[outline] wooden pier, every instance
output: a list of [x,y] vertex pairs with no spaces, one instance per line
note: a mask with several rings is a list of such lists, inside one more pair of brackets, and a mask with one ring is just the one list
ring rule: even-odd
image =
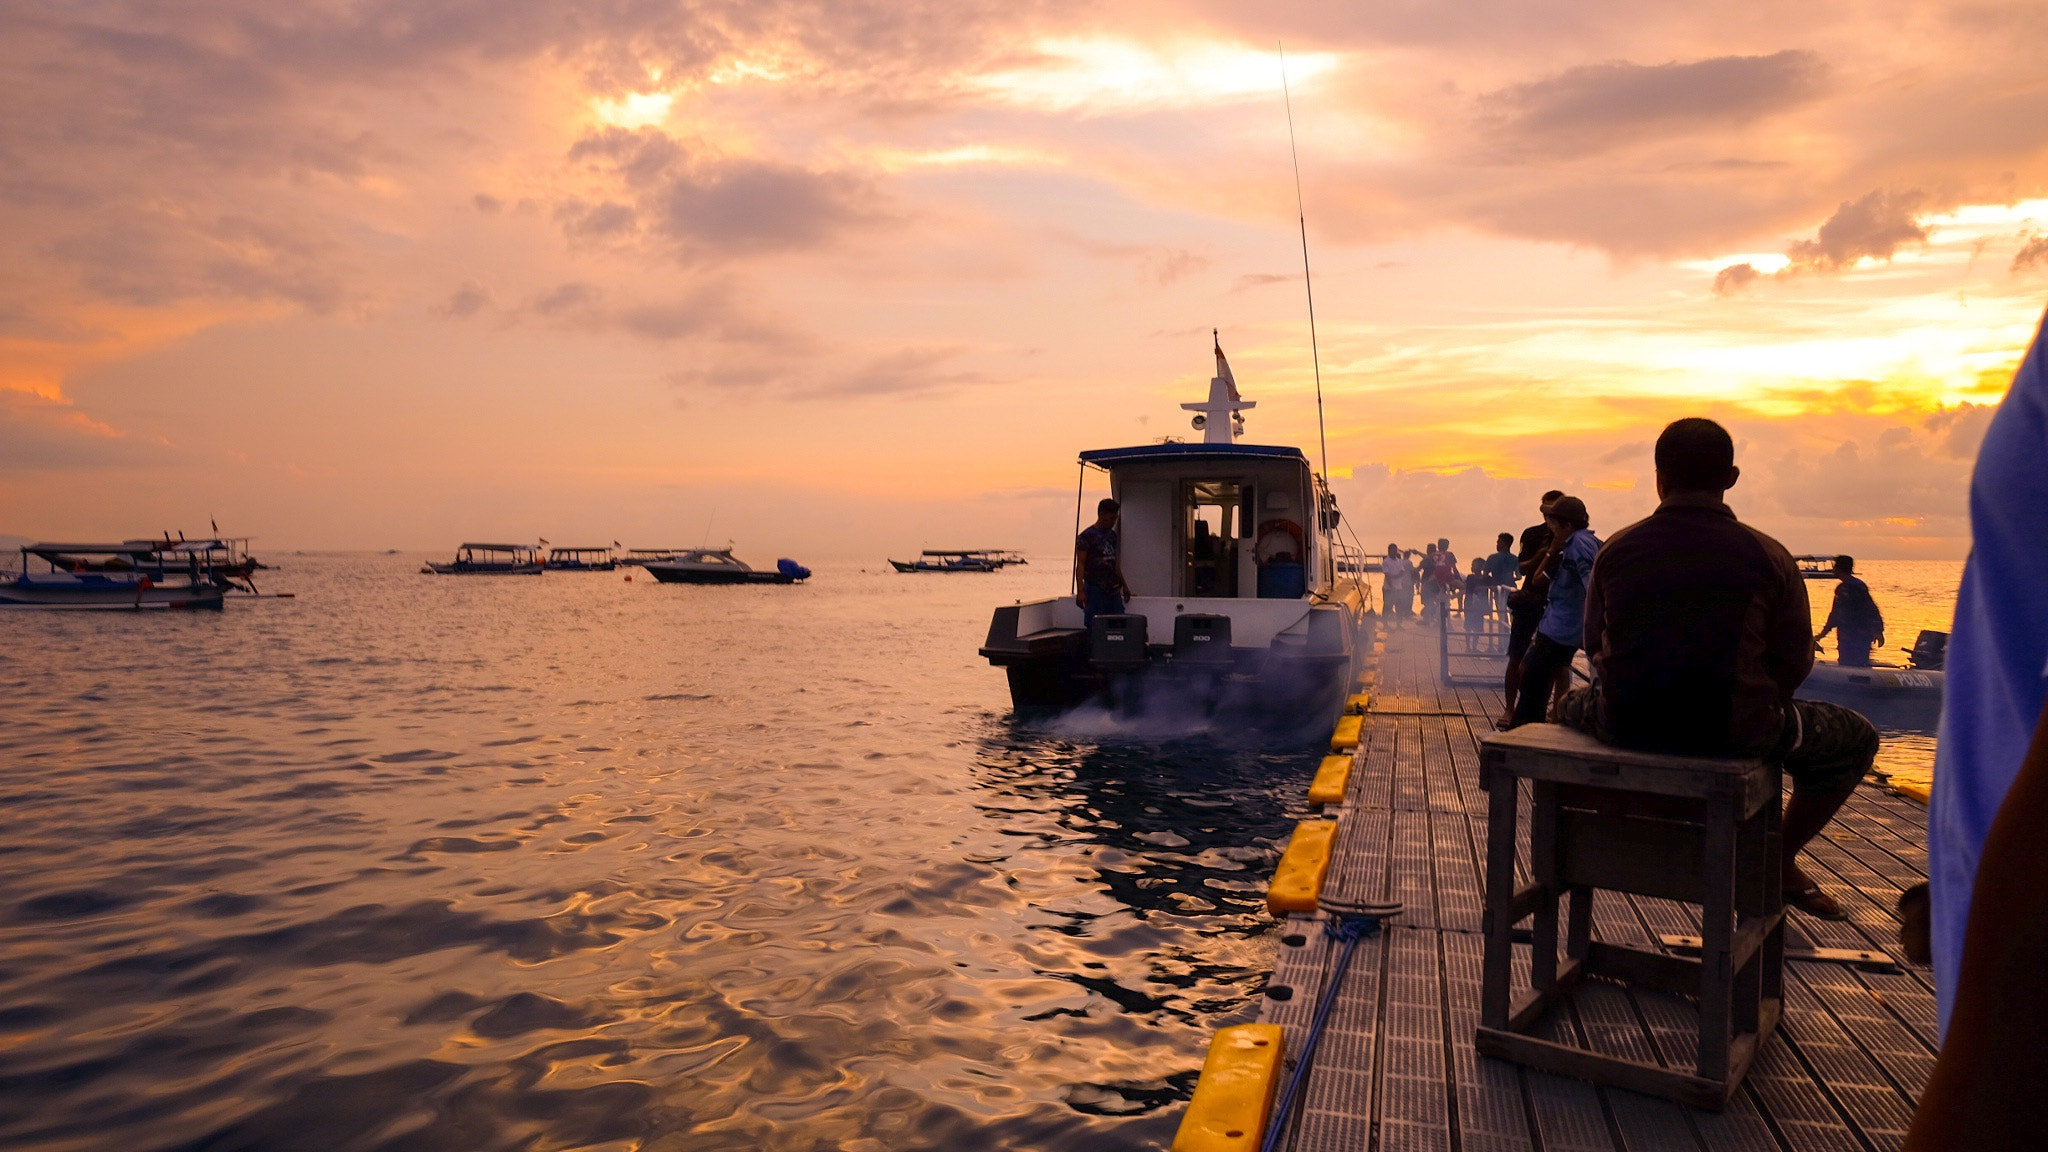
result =
[[[1339,824],[1322,898],[1334,902],[1401,901],[1406,910],[1356,949],[1280,1146],[1303,1152],[1357,1152],[1364,1149],[1528,1150],[1880,1150],[1898,1147],[1935,1055],[1935,1004],[1929,971],[1919,967],[1792,959],[1797,949],[1840,949],[1898,954],[1894,901],[1926,873],[1925,811],[1868,783],[1806,852],[1802,866],[1850,913],[1848,922],[1823,922],[1792,911],[1788,929],[1784,1019],[1725,1112],[1703,1111],[1477,1056],[1472,1042],[1479,1011],[1487,794],[1479,786],[1479,744],[1503,706],[1498,681],[1443,682],[1437,633],[1412,625],[1389,635],[1367,679],[1370,699],[1343,803],[1323,810]],[[1693,1008],[1685,999],[1588,978],[1569,1006],[1541,1024],[1545,1034],[1611,1053],[1685,1069],[1694,1061]],[[1261,1021],[1282,1026],[1290,1064],[1301,1048],[1337,952],[1318,913],[1290,915],[1261,1011]],[[1602,892],[1594,905],[1594,938],[1654,949],[1663,937],[1699,935],[1690,905]]]

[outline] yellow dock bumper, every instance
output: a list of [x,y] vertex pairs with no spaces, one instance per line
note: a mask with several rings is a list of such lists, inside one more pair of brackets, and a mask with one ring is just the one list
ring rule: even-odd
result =
[[1267,894],[1267,905],[1271,915],[1282,916],[1289,912],[1312,912],[1316,910],[1319,896],[1331,859],[1338,822],[1313,820],[1300,823],[1294,833],[1275,873]]
[[1344,710],[1346,714],[1363,714],[1369,710],[1370,702],[1370,692],[1361,691],[1352,695],[1347,698]]
[[1355,748],[1361,741],[1363,719],[1361,715],[1352,714],[1343,716],[1337,722],[1330,741],[1331,752],[1342,752]]
[[1251,1152],[1259,1146],[1280,1079],[1283,1033],[1279,1024],[1248,1024],[1221,1028],[1212,1041],[1197,1085],[1171,1147],[1172,1152]]
[[1343,802],[1354,758],[1348,754],[1333,754],[1324,758],[1309,788],[1308,799],[1311,804],[1335,804]]
[[1925,782],[1908,780],[1893,780],[1889,786],[1892,792],[1927,806],[1931,799],[1931,786]]

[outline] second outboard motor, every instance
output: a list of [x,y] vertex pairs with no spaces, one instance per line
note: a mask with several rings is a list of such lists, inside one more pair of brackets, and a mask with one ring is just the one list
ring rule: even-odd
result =
[[1921,630],[1910,651],[1909,666],[1917,670],[1944,671],[1946,646],[1949,638],[1949,633],[1931,630]]
[[1219,614],[1192,613],[1176,616],[1173,650],[1174,666],[1185,673],[1189,688],[1200,703],[1205,716],[1213,716],[1220,702],[1223,678],[1233,663],[1231,648],[1231,617]]
[[1228,615],[1192,613],[1175,617],[1173,653],[1176,664],[1201,664],[1228,665],[1231,661],[1231,619]]
[[1149,661],[1147,617],[1135,614],[1102,614],[1094,617],[1089,628],[1088,655],[1091,663],[1105,675],[1111,707],[1121,711],[1130,711],[1136,707],[1138,699],[1137,679]]

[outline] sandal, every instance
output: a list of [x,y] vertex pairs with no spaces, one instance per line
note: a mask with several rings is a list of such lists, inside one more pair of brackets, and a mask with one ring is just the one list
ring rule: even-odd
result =
[[1817,919],[1835,921],[1847,920],[1847,914],[1837,902],[1817,885],[1798,890],[1785,890],[1784,899],[1787,904]]

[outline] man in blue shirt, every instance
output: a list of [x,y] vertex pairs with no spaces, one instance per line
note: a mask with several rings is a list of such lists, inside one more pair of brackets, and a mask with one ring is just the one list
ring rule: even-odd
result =
[[1099,501],[1097,521],[1076,537],[1074,571],[1077,588],[1076,602],[1082,608],[1085,628],[1099,614],[1123,614],[1130,591],[1121,569],[1119,532],[1116,526],[1120,509],[1118,502],[1110,497]]
[[1833,562],[1833,570],[1838,580],[1829,615],[1815,643],[1832,631],[1839,632],[1837,664],[1850,667],[1869,667],[1871,648],[1884,644],[1884,623],[1882,615],[1864,581],[1854,575],[1854,557],[1840,554]]
[[1583,642],[1587,584],[1601,543],[1589,527],[1589,514],[1582,500],[1572,496],[1561,496],[1549,505],[1546,517],[1552,539],[1548,555],[1537,571],[1549,574],[1549,596],[1530,649],[1523,659],[1521,685],[1512,719],[1513,726],[1544,720],[1557,674],[1568,667]]
[[2048,335],[2038,333],[1982,443],[1970,486],[1972,549],[1962,580],[1946,661],[1947,678],[1929,821],[1932,947],[1943,1044],[1904,1145],[1911,1152],[1956,1148],[2035,1148],[2048,1128],[2048,1058],[2040,1039],[2048,1026],[2048,986],[2041,960],[2048,943],[2048,855],[2041,850],[2048,816],[2048,600],[2042,593],[2042,558],[2048,535]]
[[2042,556],[2048,548],[2048,374],[2042,337],[2038,333],[1980,447],[1970,489],[1972,550],[1962,578],[1945,666],[1945,689],[1929,817],[1932,950],[1941,1026],[1945,1029],[1953,1010],[1978,859],[1993,818],[2016,776],[2048,697],[2048,595],[2044,595]]

